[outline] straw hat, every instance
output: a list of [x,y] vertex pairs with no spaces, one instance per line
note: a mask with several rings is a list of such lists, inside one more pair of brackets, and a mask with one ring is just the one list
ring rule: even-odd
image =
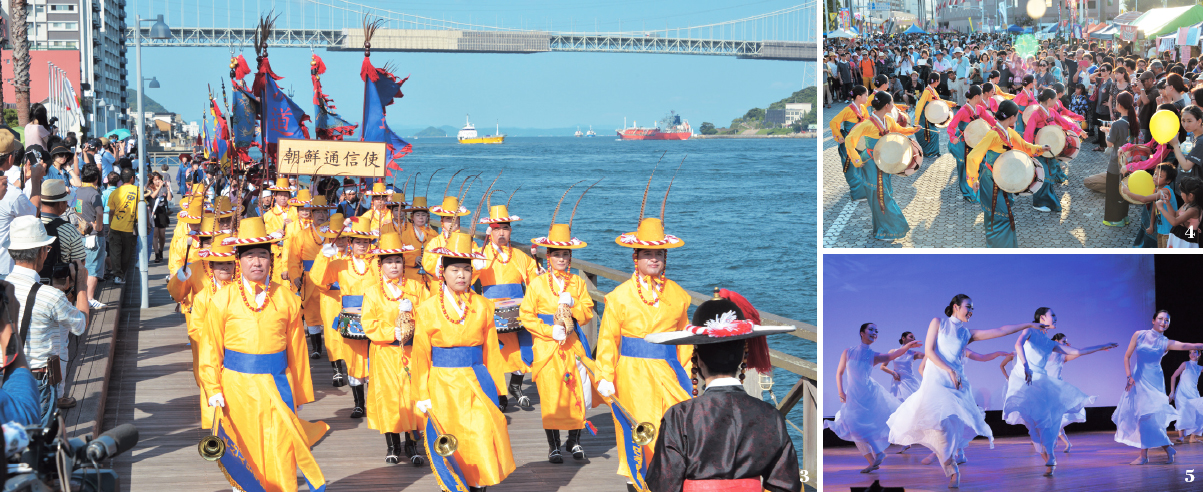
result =
[[341,213],[336,213],[331,215],[328,222],[321,224],[317,229],[318,234],[326,238],[331,239],[338,237],[344,229],[345,216]]
[[403,207],[407,205],[405,193],[401,192],[392,193],[390,197],[386,203],[387,206],[401,206]]
[[370,229],[371,225],[371,221],[365,218],[359,217],[351,217],[351,225],[349,229],[344,231],[343,235],[354,238],[360,238],[375,239],[379,237],[379,233]]
[[294,187],[290,186],[288,178],[281,177],[276,180],[274,185],[268,187],[267,190],[274,192],[291,192],[296,191]]
[[489,210],[489,217],[480,219],[479,224],[494,224],[514,222],[523,220],[518,216],[511,216],[506,205],[499,205],[497,206],[491,206]]
[[201,195],[204,193],[205,187],[202,183],[194,183],[190,189],[186,192],[184,196],[188,196]]
[[221,234],[214,238],[214,241],[211,247],[203,250],[199,254],[200,260],[211,262],[229,262],[235,260],[235,246],[224,243],[227,238],[232,238],[227,234]]
[[380,256],[401,254],[405,252],[414,251],[415,247],[403,243],[400,235],[394,231],[380,235],[380,239],[374,249],[369,250],[368,254]]
[[188,233],[199,238],[202,237],[213,237],[228,231],[216,231],[216,216],[210,213],[206,212],[200,223],[200,229],[194,233]]
[[547,236],[531,239],[531,243],[537,246],[541,246],[546,248],[569,249],[577,249],[586,247],[587,243],[571,235],[570,225],[564,224],[552,224]]
[[413,201],[411,205],[408,209],[410,211],[430,211],[427,202],[427,197],[414,197]]
[[196,198],[189,201],[186,209],[179,212],[177,218],[183,222],[190,224],[200,224],[203,218],[204,204],[203,199]]
[[467,234],[459,232],[454,232],[447,241],[446,245],[435,248],[427,252],[443,257],[460,258],[466,259],[481,260],[486,259],[483,254],[477,252],[471,236]]
[[364,193],[365,195],[370,196],[378,196],[387,197],[393,193],[387,189],[385,183],[381,182],[377,182],[373,184],[372,190]]
[[237,237],[227,237],[222,240],[220,244],[238,247],[273,243],[280,240],[284,235],[278,231],[267,235],[262,217],[253,217],[241,219]]
[[445,196],[441,206],[430,207],[429,212],[439,216],[448,217],[455,217],[466,216],[472,214],[469,210],[460,205],[458,197],[454,196]]
[[684,245],[684,241],[675,236],[665,234],[662,220],[655,218],[644,218],[640,221],[637,231],[626,233],[616,238],[616,243],[623,247],[642,249],[667,249],[676,248]]
[[48,235],[40,218],[32,215],[26,215],[14,218],[11,223],[8,250],[27,250],[37,248],[48,245],[54,242],[58,238]]
[[69,197],[69,193],[65,181],[60,179],[50,179],[42,182],[41,189],[41,202],[47,203],[68,201]]
[[228,196],[221,195],[216,197],[212,208],[215,215],[220,218],[231,217],[242,209],[241,205],[234,205]]

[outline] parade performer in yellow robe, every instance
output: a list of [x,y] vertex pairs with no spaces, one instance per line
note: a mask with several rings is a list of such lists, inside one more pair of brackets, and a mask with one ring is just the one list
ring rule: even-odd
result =
[[428,225],[430,215],[426,197],[415,197],[412,204],[407,210],[411,212],[411,220],[404,225],[402,239],[404,243],[414,245],[417,250],[405,254],[406,263],[407,267],[405,271],[406,278],[422,281],[429,287],[434,274],[426,271],[422,265],[423,253],[427,244],[439,233]]
[[385,183],[381,182],[375,182],[372,190],[364,193],[370,200],[370,209],[359,216],[369,221],[371,231],[381,231],[384,225],[391,223],[393,219],[393,215],[387,204],[392,194],[386,187]]
[[[449,237],[460,229],[460,217],[470,215],[470,211],[461,205],[458,196],[445,196],[441,205],[429,208],[429,212],[440,216],[441,233],[425,241],[426,252],[437,248],[444,247],[447,243]],[[441,280],[440,273],[436,267],[438,260],[438,255],[431,255],[423,254],[421,258],[423,270],[434,277],[434,281]]]
[[[521,221],[521,217],[510,215],[507,205],[489,206],[489,217],[480,219],[480,224],[488,224],[489,242],[480,249],[485,258],[485,266],[476,272],[483,296],[496,302],[514,299],[522,299],[529,284],[538,274],[538,264],[522,250],[510,246],[511,223]],[[534,359],[533,350],[533,340],[530,332],[523,328],[498,334],[501,354],[504,360],[503,369],[509,373],[508,390],[509,397],[502,396],[502,411],[506,409],[509,398],[514,398],[519,406],[526,408],[531,406],[529,397],[522,394],[522,383],[525,372],[529,372]],[[505,320],[497,319],[498,329],[505,329]]]
[[[365,292],[363,323],[364,331],[372,342],[370,353],[370,384],[367,394],[367,418],[369,427],[385,435],[387,446],[386,463],[398,464],[402,450],[414,466],[424,465],[425,461],[413,437],[423,427],[423,416],[414,407],[411,391],[411,370],[409,365],[413,334],[415,327],[412,314],[414,307],[426,300],[428,293],[424,283],[403,278],[404,262],[403,253],[412,250],[411,246],[402,244],[400,235],[390,231],[382,236],[376,248],[369,252],[379,259],[380,279]],[[397,323],[400,312],[410,313],[407,323]],[[403,445],[401,439],[401,434],[407,434]]]
[[367,255],[376,236],[370,229],[369,221],[360,217],[350,218],[349,230],[345,230],[342,235],[351,238],[351,254],[336,258],[339,248],[329,244],[323,246],[321,255],[329,261],[315,261],[311,274],[320,290],[332,291],[331,284],[337,284],[341,310],[335,322],[338,332],[343,339],[346,349],[342,355],[347,372],[347,378],[352,390],[354,406],[349,418],[363,418],[366,410],[365,389],[363,385],[367,382],[369,373],[368,363],[370,342],[364,333],[360,317],[362,312],[363,295],[379,278],[378,266]]
[[322,333],[322,321],[316,286],[308,274],[325,241],[325,237],[318,230],[319,226],[327,220],[328,211],[334,207],[328,205],[325,196],[311,197],[309,190],[303,189],[298,192],[297,196],[289,200],[289,204],[296,208],[298,220],[286,226],[285,245],[287,252],[289,277],[294,288],[302,298],[303,316],[310,345],[310,359],[320,358],[323,344]]
[[533,244],[547,248],[548,271],[534,280],[529,286],[521,307],[520,320],[534,337],[534,362],[531,367],[532,377],[539,393],[543,427],[549,439],[549,462],[562,463],[559,430],[566,429],[569,435],[563,446],[578,461],[587,457],[580,443],[581,429],[586,427],[585,412],[601,403],[600,395],[596,395],[586,370],[578,359],[591,357],[589,342],[580,325],[588,324],[594,316],[594,304],[582,279],[569,271],[573,250],[586,247],[586,243],[572,236],[569,224],[552,224],[547,236],[531,239]]
[[169,245],[169,260],[168,264],[169,272],[174,273],[180,268],[196,259],[197,248],[195,246],[190,250],[189,245],[193,240],[195,233],[200,230],[203,216],[204,204],[203,198],[199,195],[194,195],[187,200],[187,205],[181,205],[186,208],[178,213],[178,225]]
[[[207,313],[213,294],[237,278],[234,246],[222,245],[221,241],[231,236],[225,233],[212,238],[203,238],[203,248],[199,254],[199,266],[195,274],[191,271],[194,267],[183,267],[180,271],[186,274],[186,281],[180,281],[175,274],[167,286],[174,298],[179,291],[188,290],[185,294],[191,298],[191,308],[184,310],[194,359],[193,367],[200,393],[201,425],[203,429],[210,429],[213,423],[215,408],[208,404],[209,397],[201,379],[200,361],[201,345],[212,341],[207,328]],[[210,240],[217,244],[210,245]]]
[[[201,387],[198,367],[199,353],[198,343],[200,339],[199,332],[204,325],[204,318],[198,318],[194,316],[195,296],[206,288],[206,284],[213,275],[208,264],[201,262],[201,275],[193,275],[193,268],[184,265],[173,274],[169,275],[167,287],[169,293],[176,302],[180,304],[180,312],[184,315],[189,343],[193,357],[193,371],[197,386]],[[195,256],[199,259],[201,252],[210,247],[216,232],[212,231],[215,222],[214,217],[210,215],[202,219],[199,230],[192,237],[196,239],[192,249],[198,254],[188,256]]]
[[255,486],[232,478],[250,476],[263,482],[255,484],[263,490],[289,492],[297,490],[297,471],[298,467],[312,492],[325,490],[325,479],[309,449],[329,430],[323,422],[309,423],[295,415],[298,407],[314,400],[299,299],[280,284],[271,281],[272,256],[268,244],[280,240],[279,232],[268,235],[260,217],[241,220],[237,238],[225,238],[221,244],[235,247],[242,278],[239,282],[225,286],[213,295],[206,316],[208,341],[202,344],[201,365],[202,379],[210,406],[221,407],[218,436],[225,436],[235,449],[228,448],[220,464],[233,485],[240,490],[254,490]]
[[[185,212],[188,208],[191,201],[194,196],[202,196],[205,188],[203,184],[193,184],[191,189],[185,191],[180,203],[181,210],[177,215],[177,224],[172,234],[172,245],[179,238],[185,235],[189,229],[187,223],[182,220],[187,215]],[[169,268],[171,263],[169,258]]]
[[[281,177],[276,180],[275,184],[266,188],[272,192],[272,205],[261,213],[265,226],[269,232],[278,232],[285,233],[286,226],[298,220],[294,209],[288,206],[288,202],[292,197],[292,193],[298,190],[291,186],[288,179]],[[273,260],[273,269],[274,281],[291,286],[291,279],[288,268],[287,248],[282,240],[272,246]]]
[[[414,316],[417,323],[410,364],[417,409],[438,420],[445,432],[457,437],[459,445],[456,455],[466,483],[475,490],[499,483],[515,470],[506,419],[499,407],[499,394],[504,386],[502,363],[493,318],[493,302],[472,292],[473,260],[482,260],[483,256],[475,250],[471,237],[462,233],[453,233],[446,246],[430,249],[426,254],[442,258],[438,263],[443,280],[427,300],[418,306]],[[427,432],[425,437],[428,447],[433,437]],[[441,461],[432,456],[432,463]]]
[[[662,219],[642,218],[637,231],[621,235],[615,240],[619,245],[634,249],[632,256],[636,269],[633,275],[605,297],[605,310],[598,336],[597,361],[598,393],[604,397],[617,396],[636,422],[659,422],[667,408],[691,397],[693,390],[690,377],[692,346],[668,346],[652,344],[643,339],[649,334],[682,330],[689,323],[690,296],[678,285],[665,277],[667,249],[683,246],[683,240],[664,233]],[[618,475],[632,477],[625,454],[620,454]],[[623,450],[624,444],[620,435],[618,445]]]
[[[316,297],[323,331],[324,347],[334,372],[331,383],[335,387],[347,386],[348,381],[345,360],[348,349],[346,341],[337,331],[336,321],[342,310],[341,301],[341,288],[337,283],[322,285],[322,279],[313,275],[312,268],[306,275],[315,292],[308,296],[309,302]],[[326,243],[335,247],[336,254],[330,258],[321,253],[315,257],[313,265],[326,264],[333,260],[344,258],[350,245],[350,237],[340,235],[345,229],[345,219],[342,213],[334,213],[327,222],[319,225],[316,232],[325,239]]]

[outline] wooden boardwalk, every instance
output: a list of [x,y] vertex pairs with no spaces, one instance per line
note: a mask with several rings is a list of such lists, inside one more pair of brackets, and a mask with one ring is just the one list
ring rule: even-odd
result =
[[[200,430],[199,398],[191,370],[191,356],[183,320],[166,290],[167,264],[150,264],[150,309],[139,310],[137,276],[128,284],[118,332],[105,411],[105,429],[131,422],[140,429],[139,445],[113,462],[125,490],[158,492],[231,490],[216,464],[202,459],[197,452],[197,442],[206,434]],[[313,362],[313,373],[316,401],[304,406],[300,416],[309,420],[324,420],[332,430],[313,450],[331,491],[386,490],[438,490],[429,467],[384,464],[385,443],[382,435],[368,428],[365,419],[348,419],[352,402],[349,387],[333,388],[330,383],[331,368],[324,358]],[[536,391],[527,383],[526,393],[536,405],[530,409],[516,409],[512,405],[506,414],[517,470],[502,484],[488,488],[492,491],[625,491],[625,478],[618,476],[613,423],[608,407],[600,406],[587,415],[597,428],[599,436],[584,435],[583,444],[590,459],[577,463],[567,454],[565,464],[551,464],[546,461],[547,442],[542,429]]]

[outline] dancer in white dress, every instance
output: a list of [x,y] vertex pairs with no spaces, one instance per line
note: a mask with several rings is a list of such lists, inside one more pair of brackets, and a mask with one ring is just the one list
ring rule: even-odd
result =
[[[1052,353],[1049,357],[1045,367],[1049,377],[1063,380],[1062,375],[1062,371],[1064,364],[1086,354],[1082,351],[1078,354],[1066,354],[1059,351]],[[1060,439],[1065,442],[1066,446],[1063,452],[1067,453],[1071,452],[1072,444],[1065,433],[1064,428],[1071,423],[1082,422],[1086,422],[1086,415],[1085,408],[1073,413],[1068,413],[1062,417],[1061,428],[1059,434]],[[1070,346],[1069,341],[1064,333],[1058,333],[1052,337],[1053,341],[1065,346]],[[1086,404],[1090,405],[1097,396],[1090,395],[1091,401]]]
[[[962,356],[962,367],[970,360],[981,362],[991,361],[996,358],[1009,355],[1009,352],[998,351],[987,354],[981,354],[965,347]],[[968,462],[964,445],[954,453],[954,459],[958,465],[965,464]],[[932,452],[920,462],[925,465],[930,465],[937,462],[938,458],[936,453]],[[971,383],[966,376],[961,381],[961,385],[970,395],[974,394]],[[921,377],[927,364],[927,359],[926,357],[920,365],[919,372]],[[903,450],[909,449],[912,446],[908,445]],[[1003,394],[1005,397],[1005,390]]]
[[934,318],[929,325],[925,340],[925,356],[932,366],[924,375],[919,390],[904,402],[888,419],[889,441],[900,445],[921,444],[935,452],[949,481],[949,488],[959,487],[960,473],[954,455],[977,435],[988,437],[993,448],[993,435],[985,420],[985,412],[976,404],[968,386],[964,384],[964,348],[971,342],[991,339],[1008,335],[1037,325],[1029,323],[1005,326],[987,330],[971,330],[965,326],[974,311],[971,299],[963,294],[957,294],[945,309],[946,318]]
[[1175,405],[1179,413],[1179,417],[1176,424],[1179,434],[1177,442],[1182,443],[1198,442],[1203,434],[1203,401],[1198,390],[1198,382],[1200,375],[1199,350],[1191,350],[1189,354],[1190,360],[1182,363],[1171,378],[1170,403]]
[[1056,316],[1050,308],[1042,307],[1035,312],[1034,322],[1039,323],[1039,328],[1027,329],[1021,332],[1015,343],[1016,365],[1009,375],[1007,394],[1003,406],[1003,416],[1006,422],[1013,425],[1023,424],[1028,428],[1030,436],[1045,462],[1046,469],[1045,476],[1052,476],[1056,467],[1056,459],[1053,451],[1064,415],[1080,412],[1095,399],[1058,378],[1051,377],[1046,371],[1049,356],[1055,352],[1070,355],[1078,355],[1117,347],[1114,343],[1100,345],[1081,350],[1062,345],[1048,338],[1046,333],[1056,322]]
[[835,420],[824,424],[843,440],[853,441],[870,465],[860,473],[868,473],[878,468],[884,458],[884,449],[889,446],[889,431],[884,421],[899,405],[899,400],[891,395],[876,381],[871,378],[872,368],[878,364],[887,363],[922,343],[914,340],[885,354],[872,351],[870,345],[878,338],[878,329],[873,323],[866,323],[860,327],[861,344],[842,352],[836,375],[836,383],[842,407],[835,415]]
[[1148,464],[1148,448],[1162,447],[1167,453],[1167,464],[1173,464],[1176,453],[1165,431],[1170,422],[1178,419],[1178,411],[1170,405],[1166,394],[1161,360],[1167,350],[1203,350],[1203,343],[1185,343],[1168,339],[1164,334],[1170,323],[1170,314],[1164,310],[1159,310],[1152,322],[1152,330],[1141,330],[1134,333],[1124,357],[1125,370],[1128,374],[1125,390],[1112,416],[1112,420],[1117,426],[1115,441],[1141,449],[1139,457],[1130,464],[1137,465]]
[[[890,393],[900,401],[904,400],[917,390],[920,384],[920,378],[913,368],[913,362],[924,358],[923,352],[915,350],[908,350],[903,354],[893,360],[894,370],[889,369],[889,363],[882,363],[880,368],[892,377]],[[899,341],[900,345],[905,345],[916,340],[912,332],[906,331],[902,335]]]

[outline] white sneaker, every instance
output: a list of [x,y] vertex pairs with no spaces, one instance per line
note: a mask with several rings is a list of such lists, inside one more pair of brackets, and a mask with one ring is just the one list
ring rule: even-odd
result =
[[103,303],[97,300],[93,299],[89,299],[89,306],[93,309],[103,309],[106,305]]
[[114,283],[117,285],[122,285],[125,283],[122,277],[115,277]]
[[1050,212],[1051,210],[1050,208],[1042,206],[1034,206],[1034,209],[1041,212]]

